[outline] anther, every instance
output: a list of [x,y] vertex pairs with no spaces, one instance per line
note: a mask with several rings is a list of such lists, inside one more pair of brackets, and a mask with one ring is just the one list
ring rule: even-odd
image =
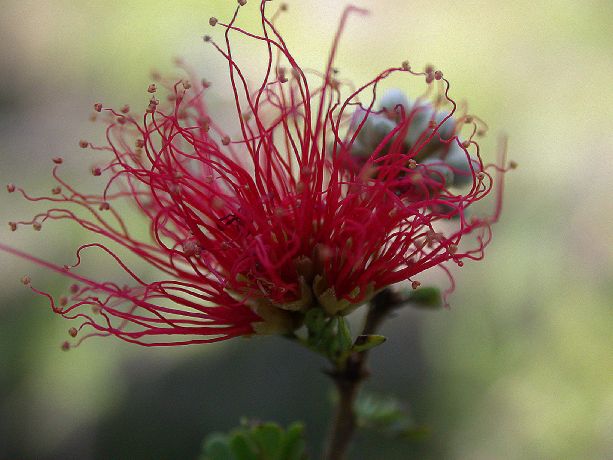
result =
[[208,42],[207,43],[211,41],[211,36],[209,35],[205,35],[202,37],[204,42]]
[[40,231],[42,228],[42,224],[41,224],[38,222],[34,222],[32,225],[34,230],[36,231]]
[[417,166],[417,162],[413,159],[409,159],[408,163],[408,167],[411,169],[415,169]]
[[31,281],[31,278],[27,275],[26,275],[21,278],[21,283],[24,285],[30,285]]
[[65,307],[68,303],[68,298],[65,296],[60,296],[58,300],[59,305],[63,307]]
[[99,209],[101,211],[109,210],[110,208],[110,204],[108,202],[104,202],[100,204]]
[[101,103],[98,103],[94,104],[94,110],[97,112],[101,112],[102,108],[102,104]]
[[510,161],[509,166],[510,169],[516,169],[518,166],[517,162],[513,161]]
[[468,115],[467,115],[464,120],[466,124],[474,123],[472,122],[474,121],[472,116]]
[[200,123],[201,129],[206,132],[208,132],[210,129],[210,121],[208,118],[208,117],[200,121]]
[[210,26],[214,26],[218,23],[218,19],[214,17],[211,17],[209,20],[209,24]]
[[462,147],[466,148],[470,147],[471,142],[469,140],[465,140],[467,141],[462,142]]
[[140,139],[137,139],[135,143],[136,148],[143,148],[144,146],[144,140]]
[[454,254],[456,253],[458,249],[457,245],[449,245],[448,247],[448,251],[452,254]]
[[155,93],[157,91],[157,87],[155,83],[153,83],[149,85],[147,91],[150,93]]
[[130,110],[130,108],[128,104],[125,104],[120,110],[121,112],[125,114],[129,112]]
[[56,157],[51,160],[56,164],[58,164],[58,165],[63,163],[63,159],[60,157]]
[[8,193],[12,193],[16,190],[16,186],[14,184],[10,183],[11,184],[7,184],[6,188]]
[[182,83],[183,88],[186,90],[190,89],[191,87],[191,83],[187,80],[183,80]]
[[438,70],[434,72],[434,78],[437,80],[441,80],[443,76],[443,75],[442,71]]
[[71,346],[70,347],[70,343],[68,341],[64,341],[61,346],[61,349],[64,351],[69,351]]
[[85,140],[80,140],[79,142],[79,146],[84,149],[88,147],[89,146],[89,142]]
[[199,244],[196,240],[192,239],[189,239],[182,244],[183,252],[186,257],[190,257],[194,256],[198,257],[200,256],[201,248]]
[[238,4],[241,6],[245,6],[247,4],[247,0],[238,0]]
[[17,229],[17,224],[18,223],[10,221],[12,222],[8,222],[9,228],[10,226],[11,231],[16,231]]
[[79,286],[76,284],[72,284],[70,287],[70,292],[74,294],[76,294],[79,290]]
[[287,11],[288,9],[288,4],[284,2],[285,3],[281,3],[279,8],[281,12],[282,11]]
[[406,60],[401,63],[402,70],[409,71],[411,69],[410,64],[408,60]]
[[222,139],[222,144],[225,146],[229,145],[231,142],[231,140],[229,136],[224,136]]
[[413,290],[414,288],[414,290],[421,286],[421,283],[418,281],[412,281],[411,286]]
[[91,170],[92,175],[96,176],[100,176],[101,174],[101,169],[98,167],[93,167]]
[[211,85],[211,83],[205,79],[202,79],[201,82],[201,84],[205,89],[210,87]]
[[55,195],[59,195],[60,194],[62,190],[60,186],[55,186],[57,187],[52,188],[51,192]]
[[76,337],[78,332],[76,328],[72,327],[71,327],[68,332],[69,332],[69,335],[74,338],[75,337]]

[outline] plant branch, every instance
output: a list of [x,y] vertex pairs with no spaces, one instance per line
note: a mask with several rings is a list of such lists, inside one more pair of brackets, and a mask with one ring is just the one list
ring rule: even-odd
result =
[[[326,450],[324,454],[324,460],[344,460],[357,426],[357,420],[354,408],[355,401],[361,384],[368,376],[366,366],[369,350],[350,354],[344,362],[337,363],[335,369],[329,373],[334,382],[338,392],[339,398],[329,435]],[[404,303],[399,296],[389,289],[384,289],[373,298],[370,304],[362,334],[370,335],[375,333],[389,313]]]

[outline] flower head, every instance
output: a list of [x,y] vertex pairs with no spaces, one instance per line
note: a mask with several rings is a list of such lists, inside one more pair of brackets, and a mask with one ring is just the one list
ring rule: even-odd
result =
[[[58,184],[49,197],[33,197],[11,183],[6,190],[21,192],[27,199],[51,201],[54,207],[26,222],[10,222],[12,230],[27,223],[40,230],[43,222],[67,219],[85,228],[96,240],[77,249],[77,263],[62,268],[8,247],[1,248],[71,276],[76,281],[68,295],[55,298],[27,284],[50,299],[55,312],[81,323],[69,333],[80,340],[91,335],[114,335],[126,341],[153,346],[209,342],[252,333],[285,333],[300,326],[307,310],[320,307],[329,315],[346,315],[386,286],[408,280],[417,288],[417,275],[436,266],[448,273],[447,263],[463,264],[464,259],[480,259],[491,235],[490,226],[500,213],[500,194],[492,217],[468,216],[468,208],[492,192],[494,179],[490,171],[502,172],[504,168],[483,163],[476,138],[486,129],[479,119],[460,111],[449,97],[449,83],[438,70],[413,71],[407,63],[387,69],[357,89],[337,78],[334,62],[340,35],[349,14],[360,10],[348,8],[342,18],[323,74],[308,73],[295,59],[265,11],[266,1],[261,1],[262,27],[260,34],[240,29],[235,23],[239,7],[229,24],[212,17],[210,25],[225,28],[223,47],[208,35],[204,38],[227,60],[232,92],[225,96],[233,102],[238,129],[227,129],[206,106],[207,94],[215,88],[186,69],[187,78],[171,82],[161,79],[147,87],[148,106],[139,114],[126,107],[116,110],[97,103],[93,109],[106,125],[106,145],[99,146],[82,139],[80,146],[100,153],[100,162],[91,167],[92,180],[104,182],[98,194],[80,192],[60,176],[61,158],[54,159],[53,175]],[[230,37],[238,36],[261,42],[267,51],[265,79],[252,86],[233,55]],[[101,251],[114,259],[130,280],[126,285],[80,276],[77,268],[83,255],[91,250]],[[379,85],[393,73],[424,83],[424,92],[410,98],[398,89],[380,95]],[[125,200],[148,221],[150,238],[138,237],[124,217]],[[157,269],[158,278],[147,281],[123,261],[130,252]]]

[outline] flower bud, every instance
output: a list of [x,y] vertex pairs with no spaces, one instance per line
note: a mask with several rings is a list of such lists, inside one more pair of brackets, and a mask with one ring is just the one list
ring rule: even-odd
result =
[[[444,161],[453,170],[454,174],[453,186],[463,186],[469,184],[473,181],[473,175],[479,173],[481,169],[478,161],[471,158],[466,151],[455,142],[451,142],[450,146]],[[473,170],[471,170],[469,161],[471,161]]]
[[429,134],[429,124],[434,112],[431,106],[429,104],[413,107],[411,109],[410,114],[407,114],[411,121],[404,141],[410,146],[414,146],[420,138],[425,138],[425,135],[422,137],[423,133]]
[[386,114],[392,118],[399,119],[402,113],[406,116],[409,110],[410,104],[408,99],[404,92],[397,88],[393,88],[386,91],[381,98],[379,102],[379,107]]
[[421,162],[417,167],[417,169],[422,171],[435,181],[440,182],[442,186],[447,187],[454,183],[454,173],[452,168],[439,158],[429,158]]

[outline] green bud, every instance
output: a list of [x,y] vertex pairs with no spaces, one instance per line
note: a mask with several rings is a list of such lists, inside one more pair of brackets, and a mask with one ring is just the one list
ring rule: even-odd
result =
[[429,127],[430,122],[433,117],[434,111],[429,104],[426,104],[411,108],[411,113],[406,115],[411,118],[408,131],[405,138],[405,142],[410,146],[414,146],[421,137],[423,142],[424,138],[431,133],[431,129]]
[[379,108],[385,111],[386,114],[391,115],[395,117],[399,117],[401,113],[401,110],[404,111],[405,117],[408,112],[410,105],[408,98],[402,90],[395,88],[386,90],[379,101]]
[[444,122],[443,121],[448,115],[448,113],[442,112],[437,112],[434,119],[437,125],[443,123],[438,129],[437,132],[441,139],[446,140],[451,139],[455,133],[456,123],[452,116]]
[[[473,174],[479,173],[481,169],[478,162],[470,157],[466,151],[456,142],[452,142],[445,158],[445,163],[451,167],[454,172],[453,186],[463,186],[472,183],[473,179]],[[471,161],[474,172],[471,169],[469,161]]]
[[441,182],[445,186],[449,186],[453,184],[454,178],[454,173],[451,167],[439,158],[428,158],[419,164],[417,168],[424,170],[427,175],[438,182]]

